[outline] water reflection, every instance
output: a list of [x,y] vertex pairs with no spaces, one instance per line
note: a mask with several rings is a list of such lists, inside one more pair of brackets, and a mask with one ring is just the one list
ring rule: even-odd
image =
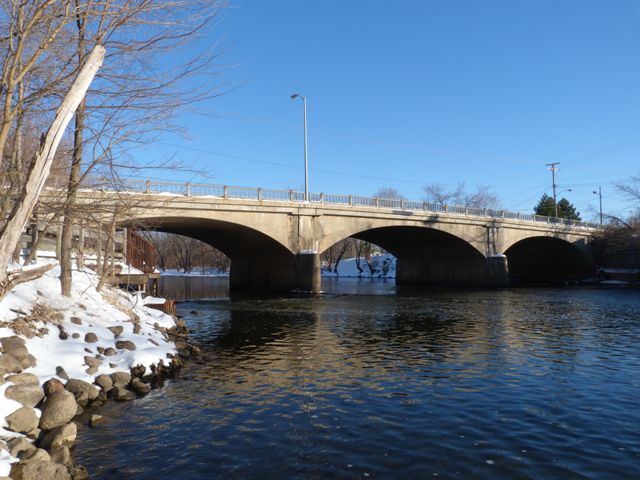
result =
[[640,411],[636,408],[639,388],[640,299],[632,292],[557,290],[450,291],[431,289],[426,293],[404,292],[400,295],[336,295],[307,298],[185,303],[179,307],[202,347],[203,357],[184,371],[181,379],[131,406],[109,404],[104,413],[113,420],[103,428],[81,431],[77,459],[88,464],[95,478],[168,478],[184,474],[193,479],[226,478],[493,478],[633,478],[640,460]]

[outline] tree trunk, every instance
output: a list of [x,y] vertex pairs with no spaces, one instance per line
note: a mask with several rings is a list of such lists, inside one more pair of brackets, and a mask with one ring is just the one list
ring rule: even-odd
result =
[[9,285],[7,267],[14,249],[27,222],[48,177],[55,153],[63,135],[74,113],[84,96],[104,58],[105,52],[104,46],[97,45],[94,49],[81,69],[57,111],[55,118],[36,154],[21,192],[0,234],[0,296],[4,295]]

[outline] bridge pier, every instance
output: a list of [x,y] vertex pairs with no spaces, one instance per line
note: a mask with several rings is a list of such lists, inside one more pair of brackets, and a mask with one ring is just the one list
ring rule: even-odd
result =
[[258,256],[231,258],[230,283],[230,290],[232,294],[243,293],[266,293],[300,291],[315,293],[320,292],[320,258],[318,254],[312,253],[302,253],[295,255],[264,257]]
[[510,278],[508,264],[508,258],[504,255],[494,255],[488,257],[486,261],[487,263],[487,286],[500,287],[506,287],[510,286]]
[[429,285],[452,286],[477,286],[506,287],[510,285],[507,257],[503,255],[497,255],[483,259],[479,258],[463,263],[452,261],[440,263],[421,261],[415,258],[398,258],[396,266],[396,285]]

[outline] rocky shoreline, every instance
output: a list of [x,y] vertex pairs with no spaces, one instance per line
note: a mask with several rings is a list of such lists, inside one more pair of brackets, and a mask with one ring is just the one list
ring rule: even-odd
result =
[[[15,480],[82,480],[90,478],[85,466],[74,464],[71,450],[75,444],[79,423],[86,423],[92,427],[102,422],[102,416],[95,410],[108,401],[130,401],[146,395],[153,389],[162,386],[166,378],[172,378],[184,364],[184,360],[198,352],[197,348],[188,342],[188,331],[183,321],[176,319],[176,325],[170,328],[158,327],[158,331],[169,341],[175,343],[177,354],[167,354],[167,363],[161,360],[148,369],[142,365],[133,366],[130,370],[97,375],[93,383],[69,377],[62,367],[57,368],[57,378],[50,378],[41,385],[38,375],[22,371],[34,366],[37,360],[28,350],[24,339],[14,336],[1,338],[0,371],[8,387],[3,392],[6,399],[20,403],[21,407],[6,417],[6,430],[19,434],[12,438],[0,440],[0,450],[19,460],[11,466],[10,477],[0,477],[0,480],[8,478]],[[108,359],[107,348],[97,347],[95,356],[85,356],[85,364],[89,371]],[[134,342],[115,340],[120,349],[136,349]],[[88,333],[85,337],[87,353],[93,353],[93,339]],[[123,331],[118,328],[112,330],[116,340]]]

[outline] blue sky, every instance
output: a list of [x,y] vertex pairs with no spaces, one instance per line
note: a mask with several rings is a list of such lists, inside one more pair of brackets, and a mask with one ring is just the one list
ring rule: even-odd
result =
[[322,0],[235,0],[208,40],[224,42],[223,64],[231,66],[222,77],[230,93],[203,103],[177,120],[190,131],[190,139],[167,135],[159,145],[138,154],[166,158],[173,157],[208,172],[207,176],[171,173],[171,178],[222,184],[303,189],[302,103],[289,100],[290,93],[299,92],[308,97],[310,190],[318,192],[370,195],[382,187],[392,187],[411,199],[421,199],[423,185],[437,182],[451,187],[464,180],[468,186],[488,185],[499,195],[504,208],[529,212],[543,193],[551,193],[551,176],[544,163],[560,162],[557,182],[564,195],[590,220],[598,199],[591,191],[602,186],[605,211],[621,214],[631,207],[613,186],[640,170],[640,3],[633,0],[600,1],[426,0]]

